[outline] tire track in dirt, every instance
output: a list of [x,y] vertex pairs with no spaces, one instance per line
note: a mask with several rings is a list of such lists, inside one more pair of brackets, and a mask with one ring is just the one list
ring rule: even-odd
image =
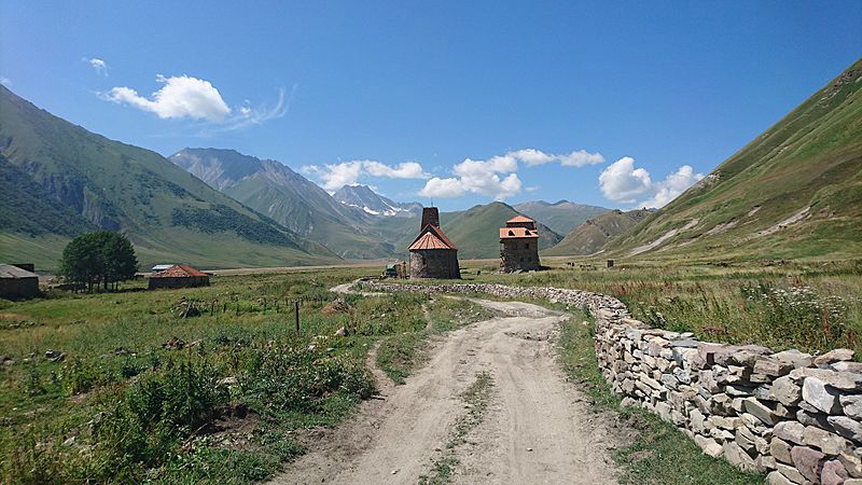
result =
[[[466,412],[460,396],[480,372],[493,374],[495,385],[492,399],[483,421],[470,430],[463,444],[454,451],[458,461],[450,481],[455,484],[562,483],[592,485],[615,484],[614,473],[607,451],[610,445],[601,420],[591,413],[580,392],[567,382],[555,358],[555,329],[569,316],[527,303],[471,300],[504,315],[458,329],[433,343],[429,361],[401,386],[380,386],[382,399],[363,402],[356,415],[336,429],[322,431],[307,444],[311,451],[287,467],[286,471],[274,480],[273,484],[324,483],[347,484],[416,484],[441,454],[456,422]],[[385,378],[379,371],[374,373],[377,379]],[[374,358],[367,362],[374,368]]]

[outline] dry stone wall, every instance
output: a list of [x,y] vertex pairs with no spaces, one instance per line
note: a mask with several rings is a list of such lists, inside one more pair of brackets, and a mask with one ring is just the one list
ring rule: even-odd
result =
[[615,298],[591,292],[559,288],[513,287],[492,284],[410,285],[365,282],[376,290],[436,293],[486,293],[502,297],[542,299],[588,309],[596,319],[595,348],[601,370],[614,391],[622,396],[623,405],[644,407],[671,422],[693,439],[706,454],[724,459],[743,469],[765,472],[769,485],[862,485],[862,363],[852,362],[853,352],[844,348],[820,355],[811,355],[794,350],[775,352],[760,346],[734,346],[697,341],[692,334],[653,329],[630,316],[624,304]]

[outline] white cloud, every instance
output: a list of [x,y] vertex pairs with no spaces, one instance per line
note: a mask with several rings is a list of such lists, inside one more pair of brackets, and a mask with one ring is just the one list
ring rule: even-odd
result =
[[652,198],[644,203],[644,207],[662,207],[674,199],[698,181],[704,178],[704,174],[694,173],[694,169],[688,165],[683,165],[676,171],[667,176],[665,180],[657,184],[655,193]]
[[345,185],[356,185],[364,174],[372,177],[402,179],[422,179],[430,177],[424,170],[421,164],[417,162],[403,162],[392,166],[373,160],[355,160],[348,162],[344,162],[336,164],[328,164],[322,167],[314,165],[303,167],[304,172],[318,176],[323,182],[323,188],[329,191],[335,191]]
[[580,167],[588,165],[600,164],[605,162],[604,156],[599,153],[591,153],[585,150],[579,150],[566,154],[549,154],[533,148],[528,148],[510,152],[505,155],[513,158],[524,163],[529,166],[541,165],[553,162],[559,162],[562,166]]
[[490,196],[497,200],[503,200],[520,193],[523,187],[522,182],[516,173],[521,162],[529,166],[534,166],[557,162],[564,166],[579,167],[594,164],[603,163],[606,159],[599,153],[591,153],[584,150],[580,150],[565,154],[550,154],[534,148],[527,148],[508,152],[503,155],[494,156],[485,161],[466,159],[452,168],[456,178],[441,178],[437,177],[430,179],[419,193],[419,196],[453,198],[472,193]]
[[218,90],[208,81],[184,75],[168,77],[157,75],[156,81],[165,85],[148,98],[142,97],[133,89],[126,87],[115,87],[102,95],[105,99],[120,104],[127,104],[142,110],[154,113],[161,118],[187,118],[204,119],[210,121],[223,121],[231,113],[231,109],[222,98]]
[[93,57],[95,58],[83,59],[98,73],[107,76],[108,67],[106,62],[102,59]]
[[473,193],[485,195],[492,197],[496,200],[502,200],[520,193],[522,186],[521,180],[515,172],[518,168],[517,157],[508,154],[501,156],[495,156],[486,161],[466,159],[452,168],[456,178],[431,178],[420,191],[419,195],[427,197],[436,197],[447,198],[460,197],[469,193]]
[[380,177],[402,179],[418,179],[427,178],[428,174],[425,173],[421,164],[417,162],[403,162],[395,166],[389,166],[377,161],[372,161],[363,161],[363,167],[371,176]]
[[3,86],[9,87],[12,85],[12,81],[7,77],[3,76],[0,76],[0,84],[5,85]]
[[[606,198],[613,201],[629,204],[634,204],[640,207],[657,208],[665,205],[703,177],[700,173],[695,174],[693,168],[688,165],[683,165],[660,182],[653,182],[647,169],[634,167],[635,160],[630,157],[623,157],[607,167],[599,176],[599,183],[601,191]],[[641,202],[636,202],[643,197],[647,198]]]

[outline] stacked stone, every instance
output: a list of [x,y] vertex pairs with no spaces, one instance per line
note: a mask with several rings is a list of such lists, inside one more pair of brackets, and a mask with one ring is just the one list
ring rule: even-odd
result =
[[570,289],[523,287],[485,284],[427,285],[375,284],[369,284],[377,290],[441,293],[487,293],[502,297],[543,299],[589,309],[596,318],[595,349],[600,368],[614,391],[623,396],[623,405],[644,407],[671,422],[692,438],[707,455],[723,458],[743,469],[765,472],[771,485],[862,485],[862,363],[852,362],[853,351],[840,348],[815,357],[795,350],[776,352],[761,346],[735,346],[701,342],[693,339],[693,334],[652,329],[631,317],[620,300],[604,295]]

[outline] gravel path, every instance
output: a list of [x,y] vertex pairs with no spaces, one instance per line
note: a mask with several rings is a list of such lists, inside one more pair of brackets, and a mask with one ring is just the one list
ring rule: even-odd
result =
[[[467,412],[460,395],[484,370],[494,376],[491,400],[483,419],[470,428],[463,441],[454,451],[457,461],[450,482],[457,484],[613,484],[615,474],[606,453],[610,444],[601,419],[590,412],[580,393],[566,381],[554,356],[555,329],[565,315],[526,303],[472,300],[496,311],[500,316],[459,329],[434,342],[429,361],[401,386],[379,385],[382,397],[362,403],[357,414],[337,429],[320,431],[309,444],[310,452],[293,463],[272,484],[317,483],[354,484],[416,484],[422,475],[431,475],[431,466],[451,439],[454,423]],[[371,366],[374,362],[373,350],[368,360]]]

